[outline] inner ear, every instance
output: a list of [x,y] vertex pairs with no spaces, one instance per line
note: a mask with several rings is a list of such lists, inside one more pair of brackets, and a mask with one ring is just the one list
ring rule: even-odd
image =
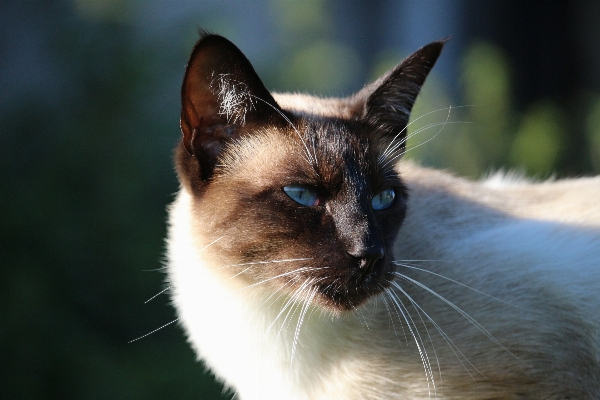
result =
[[203,180],[211,176],[218,156],[226,143],[240,137],[242,128],[249,124],[259,125],[267,123],[281,110],[256,73],[249,61],[233,43],[218,35],[204,34],[194,47],[187,66],[181,91],[182,105],[180,125],[183,137],[183,144],[188,153],[196,158],[200,165],[200,170]]

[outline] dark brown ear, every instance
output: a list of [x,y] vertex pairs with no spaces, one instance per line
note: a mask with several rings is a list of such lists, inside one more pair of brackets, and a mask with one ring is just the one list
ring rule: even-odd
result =
[[183,136],[182,142],[189,155],[196,157],[202,180],[206,180],[211,176],[218,156],[225,144],[233,139],[239,138],[241,128],[248,124],[267,123],[279,107],[258,76],[249,61],[233,43],[218,35],[204,34],[194,47],[187,66],[181,92],[182,106],[180,125]]
[[448,39],[444,39],[429,44],[421,48],[405,59],[398,65],[376,81],[367,86],[356,95],[356,99],[363,102],[362,113],[362,119],[376,130],[376,134],[389,141],[395,138],[401,141],[407,136],[405,129],[408,122],[413,105],[430,71],[434,65],[444,45]]

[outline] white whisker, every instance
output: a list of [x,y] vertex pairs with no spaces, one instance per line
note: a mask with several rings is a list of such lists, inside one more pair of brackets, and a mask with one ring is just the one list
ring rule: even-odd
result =
[[[388,157],[394,151],[389,149],[393,146],[397,146],[393,143],[412,125],[422,118],[431,114],[442,111],[448,111],[447,121],[451,110],[456,109],[462,108],[471,107],[470,105],[464,105],[462,106],[451,106],[431,111],[424,114],[416,118],[411,121],[392,139],[386,148],[383,152],[379,157],[378,161],[380,164]],[[413,132],[400,140],[400,145],[404,143],[408,138],[413,137],[416,133]],[[419,131],[423,130],[421,128]]]
[[402,129],[400,131],[390,142],[386,148],[379,157],[379,159],[378,159],[380,163],[384,161],[385,159],[389,154],[388,149],[393,145],[397,138],[401,136],[408,128],[410,126],[422,118],[433,113],[435,113],[441,111],[445,111],[449,109],[447,108],[443,108],[431,111],[430,111],[416,118],[411,121]]
[[[423,126],[408,135],[399,142],[392,147],[391,147],[389,152],[388,157],[391,156],[400,148],[410,139],[425,131],[438,126],[443,126],[434,136],[430,138],[426,141],[420,144],[421,145],[426,143],[432,140],[444,129],[447,124],[453,124],[468,123],[463,121],[453,121],[451,122],[445,121],[441,122],[433,123]],[[390,160],[383,165],[383,166],[387,165]],[[392,160],[396,158],[394,157]]]
[[[275,323],[290,305],[296,301],[295,299],[299,294],[302,290],[304,285],[308,282],[310,278],[307,278],[304,282],[304,283],[294,290],[294,291],[289,297],[281,308],[278,314],[270,325],[267,330],[267,332],[272,328]],[[291,279],[297,280],[300,278],[294,277]],[[284,323],[287,318],[287,314],[285,319],[284,318]],[[277,336],[278,338],[279,336],[279,332]]]
[[[401,343],[400,339],[398,336],[394,321],[394,317],[392,314],[392,309],[393,309],[395,314],[398,319],[400,319],[400,316],[397,311],[393,308],[391,309],[387,301],[383,295],[381,298],[384,303],[385,306],[389,316],[389,320],[391,324],[398,342]],[[408,340],[406,336],[406,333],[402,324],[399,325],[401,326],[403,333],[405,345],[408,345]]]
[[[444,122],[432,123],[418,129],[414,132],[402,139],[399,143],[395,145],[393,151],[388,155],[388,159],[381,167],[383,170],[388,165],[398,158],[405,154],[409,151],[419,147],[429,142],[437,137],[443,130],[447,125],[460,124],[469,124],[472,122],[464,121],[448,121],[449,114]],[[442,126],[434,135],[423,142],[415,146],[408,148],[402,148],[401,146],[409,139],[429,129],[433,128],[438,126]],[[399,149],[402,150],[400,153],[394,155],[395,151]]]
[[401,313],[414,340],[422,362],[426,377],[427,384],[429,389],[429,397],[431,397],[431,389],[432,385],[435,394],[435,384],[430,362],[422,339],[416,325],[413,320],[408,311],[390,288],[386,288],[385,292],[386,292],[399,312]]
[[198,250],[199,253],[201,253],[211,246],[213,245],[223,238],[225,236],[221,236],[202,248],[203,249]]
[[305,301],[298,320],[292,344],[292,353],[290,362],[293,362],[294,357],[301,327],[305,317],[305,315],[318,289],[317,287],[313,287],[313,289],[307,294],[307,298]]
[[361,310],[352,304],[351,305],[352,307],[355,312],[354,313],[355,318],[357,318],[361,325],[362,327],[364,321],[364,325],[366,328],[366,330],[370,330],[367,320],[363,314]]
[[439,294],[425,285],[414,279],[400,273],[394,272],[393,274],[402,278],[408,281],[423,289],[436,297],[448,305],[466,319],[489,339],[505,351],[510,354],[517,359],[520,359],[508,349],[500,342],[482,325],[472,317],[466,312],[452,302],[447,299],[443,296]]
[[277,260],[259,261],[242,263],[232,264],[220,267],[221,268],[226,268],[243,266],[247,266],[263,264],[280,263],[311,260],[314,258],[296,258],[294,259],[283,259]]
[[[276,339],[276,343],[280,335],[281,332],[287,321],[288,327],[291,320],[290,316],[294,314],[296,309],[300,307],[301,303],[300,298],[303,293],[305,288],[311,284],[312,280],[311,278],[308,278],[294,293],[290,298],[284,307],[282,307],[282,313],[288,305],[291,304],[279,330]],[[281,315],[281,311],[278,316],[275,320]]]
[[155,298],[164,293],[170,289],[172,288],[172,286],[168,286],[168,287],[164,289],[144,302],[144,304],[146,304]]
[[295,274],[299,272],[310,271],[329,268],[327,267],[321,267],[317,268],[313,267],[302,267],[295,270],[286,272],[263,280],[249,285],[244,288],[245,289],[251,288],[275,279],[286,276]]
[[[396,261],[391,262],[398,266],[423,272],[433,275],[471,290],[479,294],[495,300],[507,305],[514,307],[518,307],[510,303],[494,296],[488,294],[470,286],[450,278],[435,272],[430,271],[425,269],[403,263],[410,260],[403,260],[402,262]],[[428,261],[427,259],[422,261]],[[417,261],[416,259],[412,261]]]
[[[391,282],[391,284],[397,288],[411,303],[421,318],[421,312],[427,318],[441,335],[466,371],[473,380],[475,380],[471,373],[464,363],[463,359],[476,371],[481,375],[485,377],[485,375],[478,370],[468,359],[464,354],[445,332],[426,311],[422,309],[418,303],[396,282]],[[428,334],[437,360],[437,355],[434,344],[431,340],[431,336]],[[438,359],[438,366],[440,377],[440,382],[442,379],[440,365]],[[426,331],[428,332],[426,325],[425,327]]]
[[258,306],[258,308],[262,307],[265,304],[274,296],[278,294],[278,295],[271,303],[271,305],[275,303],[284,295],[285,295],[284,288],[292,283],[292,280],[288,280],[282,285],[275,290]]
[[[402,156],[408,152],[425,144],[432,140],[441,133],[441,132],[445,127],[446,125],[461,124],[470,124],[473,122],[465,121],[450,121],[448,122],[433,124],[427,128],[430,128],[442,125],[442,127],[435,135],[423,142],[418,144],[418,145],[407,148],[399,154],[395,156],[392,160],[394,160]],[[422,132],[420,131],[416,132],[414,134]],[[411,135],[411,137],[413,136],[415,135]]]
[[127,343],[132,343],[139,340],[144,338],[166,327],[170,325],[179,320],[179,318],[176,319],[152,331],[144,335],[130,341]]
[[251,96],[261,101],[269,106],[285,119],[285,120],[294,130],[297,134],[301,141],[304,147],[306,154],[308,158],[307,162],[312,166],[317,165],[316,153],[312,156],[309,149],[305,142],[300,133],[288,117],[284,113],[274,106],[266,101],[256,96],[252,95]]
[[[231,264],[220,268],[228,268],[242,266],[248,266],[248,267],[239,272],[232,276],[228,280],[233,279],[251,269],[256,265],[288,262],[301,261],[310,260],[310,258],[305,259],[291,259],[277,260],[263,261],[251,262],[236,264]],[[309,266],[304,268],[310,268]]]

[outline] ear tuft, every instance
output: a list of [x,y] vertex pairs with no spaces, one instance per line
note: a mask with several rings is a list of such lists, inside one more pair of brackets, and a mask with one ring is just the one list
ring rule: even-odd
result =
[[218,114],[226,119],[228,124],[244,125],[246,121],[246,115],[254,109],[254,103],[257,101],[253,97],[246,83],[238,81],[230,74],[220,74],[216,76],[213,75],[210,87],[212,91],[216,94],[219,106]]
[[208,179],[212,174],[217,159],[225,144],[240,137],[243,128],[248,124],[267,124],[279,109],[277,104],[256,73],[248,60],[238,48],[225,38],[201,31],[202,37],[195,45],[187,66],[181,91],[182,107],[180,124],[183,137],[182,143],[188,154],[196,158],[203,180]]

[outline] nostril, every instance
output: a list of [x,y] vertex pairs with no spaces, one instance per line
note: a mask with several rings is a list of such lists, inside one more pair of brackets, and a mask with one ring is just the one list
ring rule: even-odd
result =
[[379,246],[373,246],[375,247],[362,248],[357,251],[349,251],[348,254],[355,258],[360,259],[360,263],[359,267],[362,269],[366,269],[370,270],[375,264],[379,260],[384,257],[384,251],[383,247]]
[[384,251],[382,247],[377,247],[373,248],[365,249],[360,252],[348,253],[356,259],[359,259],[359,270],[360,270],[358,282],[361,284],[366,281],[371,274],[378,260],[382,259],[384,256]]
[[374,265],[377,260],[362,258],[360,261],[359,268],[364,270],[368,272],[368,271],[372,269]]

